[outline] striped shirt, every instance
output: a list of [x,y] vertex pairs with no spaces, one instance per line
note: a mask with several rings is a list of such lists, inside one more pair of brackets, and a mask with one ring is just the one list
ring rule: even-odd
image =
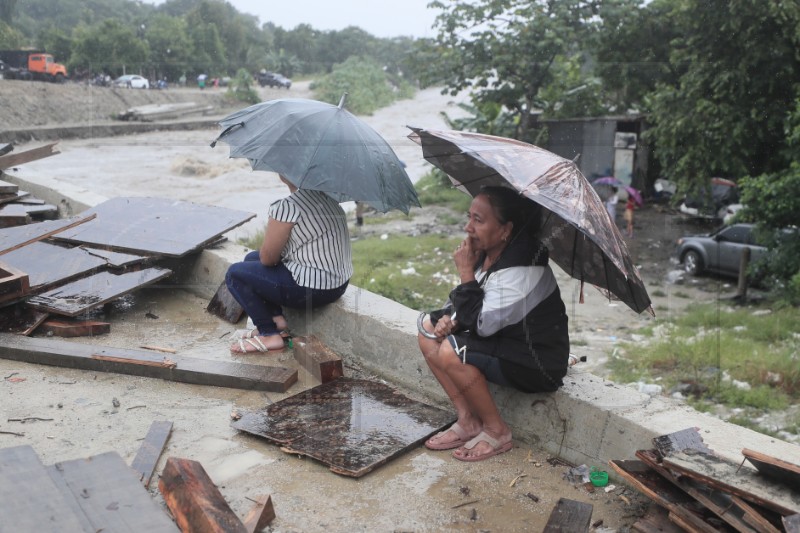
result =
[[341,286],[351,278],[353,271],[350,241],[345,212],[337,202],[324,193],[317,191],[300,189],[290,195],[271,204],[269,211],[269,217],[279,221],[294,224],[289,239],[282,252],[281,259],[298,285],[315,289],[333,289]]

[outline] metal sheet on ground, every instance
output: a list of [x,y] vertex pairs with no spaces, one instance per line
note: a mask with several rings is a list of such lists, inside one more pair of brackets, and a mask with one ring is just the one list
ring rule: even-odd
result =
[[347,476],[360,477],[416,445],[432,434],[455,420],[454,414],[406,397],[391,387],[377,382],[342,377],[273,404],[260,411],[245,413],[239,420],[232,422],[232,428],[263,437],[282,446],[292,453],[306,455],[329,465],[332,471]]
[[42,242],[35,242],[2,255],[2,262],[28,274],[31,292],[35,292],[57,285],[85,274],[100,269],[106,265],[106,261],[101,258],[90,255],[80,248],[68,248]]
[[98,215],[94,220],[59,233],[55,238],[72,242],[111,248],[118,251],[149,254],[158,254],[171,257],[181,257],[214,241],[221,235],[255,217],[255,214],[220,207],[162,198],[136,197],[117,197],[102,203],[83,213]]
[[88,311],[140,288],[153,283],[170,275],[172,271],[165,269],[153,267],[139,271],[116,274],[108,272],[100,272],[64,285],[29,299],[27,305],[36,309],[67,316],[75,316]]

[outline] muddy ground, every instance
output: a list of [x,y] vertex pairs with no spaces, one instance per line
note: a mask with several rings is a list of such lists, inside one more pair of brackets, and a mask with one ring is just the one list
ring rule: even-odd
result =
[[[257,408],[281,399],[284,395],[185,385],[127,376],[46,367],[0,360],[1,381],[0,430],[25,434],[21,436],[0,433],[0,447],[31,444],[46,464],[115,450],[130,463],[152,419],[170,419],[176,427],[158,469],[169,455],[199,460],[235,510],[242,516],[255,494],[272,493],[277,515],[272,531],[540,531],[561,496],[594,504],[596,531],[626,531],[642,510],[642,499],[625,488],[591,492],[562,478],[568,467],[548,464],[548,454],[519,441],[513,451],[488,462],[466,465],[453,460],[446,452],[431,452],[420,446],[359,480],[334,475],[317,462],[284,453],[266,441],[239,433],[228,426],[232,410]],[[95,196],[155,195],[239,208],[262,215],[271,199],[287,193],[277,180],[248,170],[247,165],[227,158],[227,147],[209,148],[216,130],[179,133],[158,132],[126,137],[78,139],[60,143],[61,155],[22,166],[13,172],[20,177]],[[206,302],[188,295],[163,289],[143,291],[112,309],[113,335],[85,341],[132,347],[145,344],[173,347],[184,354],[219,360],[231,360],[227,350],[232,326],[204,313]],[[676,236],[694,228],[678,221],[671,213],[652,207],[638,212],[635,236],[627,242],[653,296],[658,319],[698,301],[718,299],[701,284],[675,285],[665,280],[672,266],[668,258]],[[588,290],[585,304],[578,304],[578,284],[561,275],[560,282],[569,313],[576,352],[589,358],[571,371],[602,373],[605,354],[623,339],[632,339],[633,329],[652,320]],[[366,119],[388,140],[407,164],[413,180],[428,169],[414,145],[405,139],[407,124],[441,128],[440,110],[454,110],[436,90],[426,90],[412,101],[401,102]],[[50,113],[54,104],[65,122],[95,120],[116,108],[113,98],[160,98],[161,91],[123,92],[118,96],[90,91],[89,109],[78,110],[86,97],[55,104],[59,98],[53,87],[15,86],[12,91],[0,80],[0,99],[16,98],[14,106],[29,106],[20,116]],[[367,232],[461,231],[458,226],[442,226],[435,210],[412,210],[413,218],[365,226]],[[258,364],[293,364],[290,353],[263,358],[243,358]],[[299,383],[288,394],[313,385],[313,379],[301,371]],[[308,96],[307,88],[301,84],[279,95]],[[197,88],[162,92],[200,98]],[[50,419],[20,424],[6,420],[27,417]],[[263,222],[263,217],[241,232],[256,230]],[[359,376],[360,370],[348,363],[346,373]],[[32,101],[24,97],[26,92],[43,96]],[[161,503],[154,482],[150,492]]]

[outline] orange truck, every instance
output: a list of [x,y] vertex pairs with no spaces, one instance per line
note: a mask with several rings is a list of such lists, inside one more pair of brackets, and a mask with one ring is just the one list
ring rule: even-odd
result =
[[40,51],[22,50],[0,50],[0,59],[4,64],[4,77],[8,79],[38,80],[61,83],[67,79],[67,71],[65,66],[55,62],[52,55]]

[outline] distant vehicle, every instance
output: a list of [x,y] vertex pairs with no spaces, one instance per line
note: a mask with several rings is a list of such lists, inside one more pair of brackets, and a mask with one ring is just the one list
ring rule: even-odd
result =
[[65,66],[55,62],[52,55],[40,51],[28,50],[1,50],[0,59],[6,65],[2,76],[7,79],[36,80],[63,83],[67,78],[67,71]]
[[114,80],[113,85],[115,87],[134,88],[149,89],[150,85],[147,79],[139,75],[123,75]]
[[[679,208],[680,212],[693,217],[720,221],[724,221],[731,212],[727,207],[739,204],[739,194],[737,184],[731,180],[716,177],[710,180],[706,190],[698,194],[685,197]],[[738,209],[734,208],[733,213]]]
[[706,271],[732,276],[738,276],[743,248],[750,248],[750,260],[753,264],[766,254],[768,248],[756,242],[754,232],[755,225],[742,223],[724,226],[709,234],[686,236],[678,239],[674,255],[683,266],[685,272],[693,276],[699,275]]
[[267,86],[272,87],[282,87],[288,89],[291,87],[292,81],[281,74],[267,71],[263,71],[258,74],[257,78],[258,82],[261,87]]

